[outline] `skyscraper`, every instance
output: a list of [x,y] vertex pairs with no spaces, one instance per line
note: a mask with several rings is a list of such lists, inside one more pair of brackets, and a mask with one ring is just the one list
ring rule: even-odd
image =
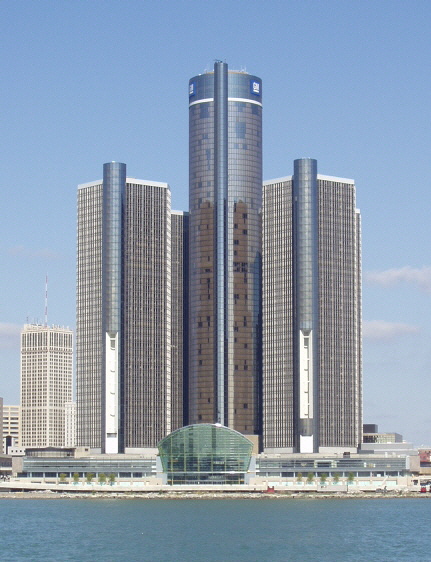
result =
[[355,206],[355,186],[353,180],[317,175],[317,162],[312,159],[295,160],[293,176],[264,182],[263,245],[263,342],[264,448],[305,453],[339,449],[355,449],[361,441],[362,417],[361,296],[360,215]]
[[229,71],[226,63],[216,61],[213,71],[193,77],[189,82],[189,215],[190,234],[189,252],[189,423],[220,423],[245,434],[258,434],[260,430],[261,336],[261,223],[262,181],[262,85],[260,79],[241,71]]
[[57,447],[65,445],[65,403],[72,400],[72,363],[73,359],[72,340],[72,331],[66,328],[34,324],[26,324],[21,334],[21,446],[26,447]]
[[[107,453],[114,453],[153,446],[179,424],[177,412],[182,410],[181,397],[172,392],[172,380],[178,387],[182,385],[182,359],[177,360],[172,371],[172,331],[176,332],[176,346],[182,347],[182,327],[171,324],[172,298],[177,299],[177,294],[172,295],[171,254],[172,249],[170,191],[167,184],[126,178],[126,164],[113,162],[104,165],[103,180],[81,185],[78,191],[77,315],[77,445],[93,447]],[[176,277],[175,291],[182,293],[182,277]],[[175,224],[184,218],[180,215]]]

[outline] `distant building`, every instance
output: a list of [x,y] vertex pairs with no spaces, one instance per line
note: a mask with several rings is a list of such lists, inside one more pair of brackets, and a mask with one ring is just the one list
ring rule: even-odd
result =
[[157,446],[158,441],[183,422],[182,409],[183,363],[183,334],[182,291],[183,275],[182,250],[186,215],[179,213],[172,215],[169,184],[126,178],[126,164],[111,162],[103,166],[103,180],[80,185],[78,191],[77,304],[77,444],[107,453],[116,453]]
[[21,438],[23,447],[35,447],[64,446],[65,434],[65,403],[72,400],[72,357],[73,353],[72,344],[73,337],[71,329],[53,326],[26,324],[21,334]]
[[294,175],[264,182],[263,230],[263,449],[270,451],[306,453],[356,450],[361,441],[362,433],[361,283],[361,240],[360,215],[356,208],[354,180],[317,174],[317,161],[307,158],[294,161]]
[[363,439],[359,450],[363,453],[373,452],[375,454],[391,454],[404,455],[414,457],[418,457],[418,449],[411,443],[404,441],[402,435],[394,432],[390,433],[383,433],[378,431],[378,426],[375,424],[363,424]]
[[402,443],[403,439],[402,435],[397,433],[363,433],[363,444],[370,443]]
[[402,441],[401,442],[395,441],[389,441],[385,442],[376,442],[372,443],[368,442],[360,444],[359,452],[362,454],[372,453],[378,455],[387,454],[414,457],[416,457],[419,465],[418,448],[413,443]]
[[363,424],[363,444],[371,443],[375,444],[402,443],[403,441],[403,435],[396,433],[383,433],[378,431],[378,424]]
[[419,451],[420,465],[424,467],[431,467],[431,451],[428,447],[427,449],[420,448]]
[[[3,422],[0,427],[0,454],[1,454],[6,451],[5,450],[3,442]],[[0,397],[0,414],[2,421],[3,419],[3,398]]]
[[18,448],[21,447],[21,407],[18,405],[3,405],[3,452],[8,453],[8,447],[14,447]]

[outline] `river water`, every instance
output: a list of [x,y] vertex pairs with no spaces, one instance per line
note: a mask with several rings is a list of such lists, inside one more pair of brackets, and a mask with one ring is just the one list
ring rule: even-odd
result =
[[431,546],[430,531],[431,501],[425,498],[411,499],[275,499],[267,497],[260,499],[94,499],[0,499],[0,560],[13,562],[26,561],[111,561],[150,561],[225,562],[236,561],[283,562],[328,561],[431,561]]

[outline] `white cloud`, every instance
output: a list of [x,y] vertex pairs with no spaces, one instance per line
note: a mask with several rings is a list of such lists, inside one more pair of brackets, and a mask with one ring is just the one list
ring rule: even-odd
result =
[[8,249],[8,253],[13,256],[35,259],[55,259],[58,257],[57,253],[47,248],[35,249],[27,248],[21,245],[17,245]]
[[394,339],[403,335],[415,333],[419,332],[419,328],[417,326],[401,323],[393,323],[385,321],[379,321],[374,321],[363,322],[363,337],[368,339],[385,340]]
[[23,327],[24,326],[16,324],[4,323],[0,322],[0,349],[19,348],[20,344],[20,333]]
[[401,268],[396,268],[378,272],[366,272],[363,279],[369,283],[385,286],[392,286],[399,283],[410,283],[417,286],[421,290],[431,293],[431,267],[414,268],[410,266],[406,266]]

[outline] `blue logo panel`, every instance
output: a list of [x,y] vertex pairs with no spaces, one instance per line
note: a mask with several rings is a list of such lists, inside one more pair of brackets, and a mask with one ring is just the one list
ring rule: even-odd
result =
[[250,80],[250,93],[257,96],[260,96],[260,84],[258,81],[254,80]]

